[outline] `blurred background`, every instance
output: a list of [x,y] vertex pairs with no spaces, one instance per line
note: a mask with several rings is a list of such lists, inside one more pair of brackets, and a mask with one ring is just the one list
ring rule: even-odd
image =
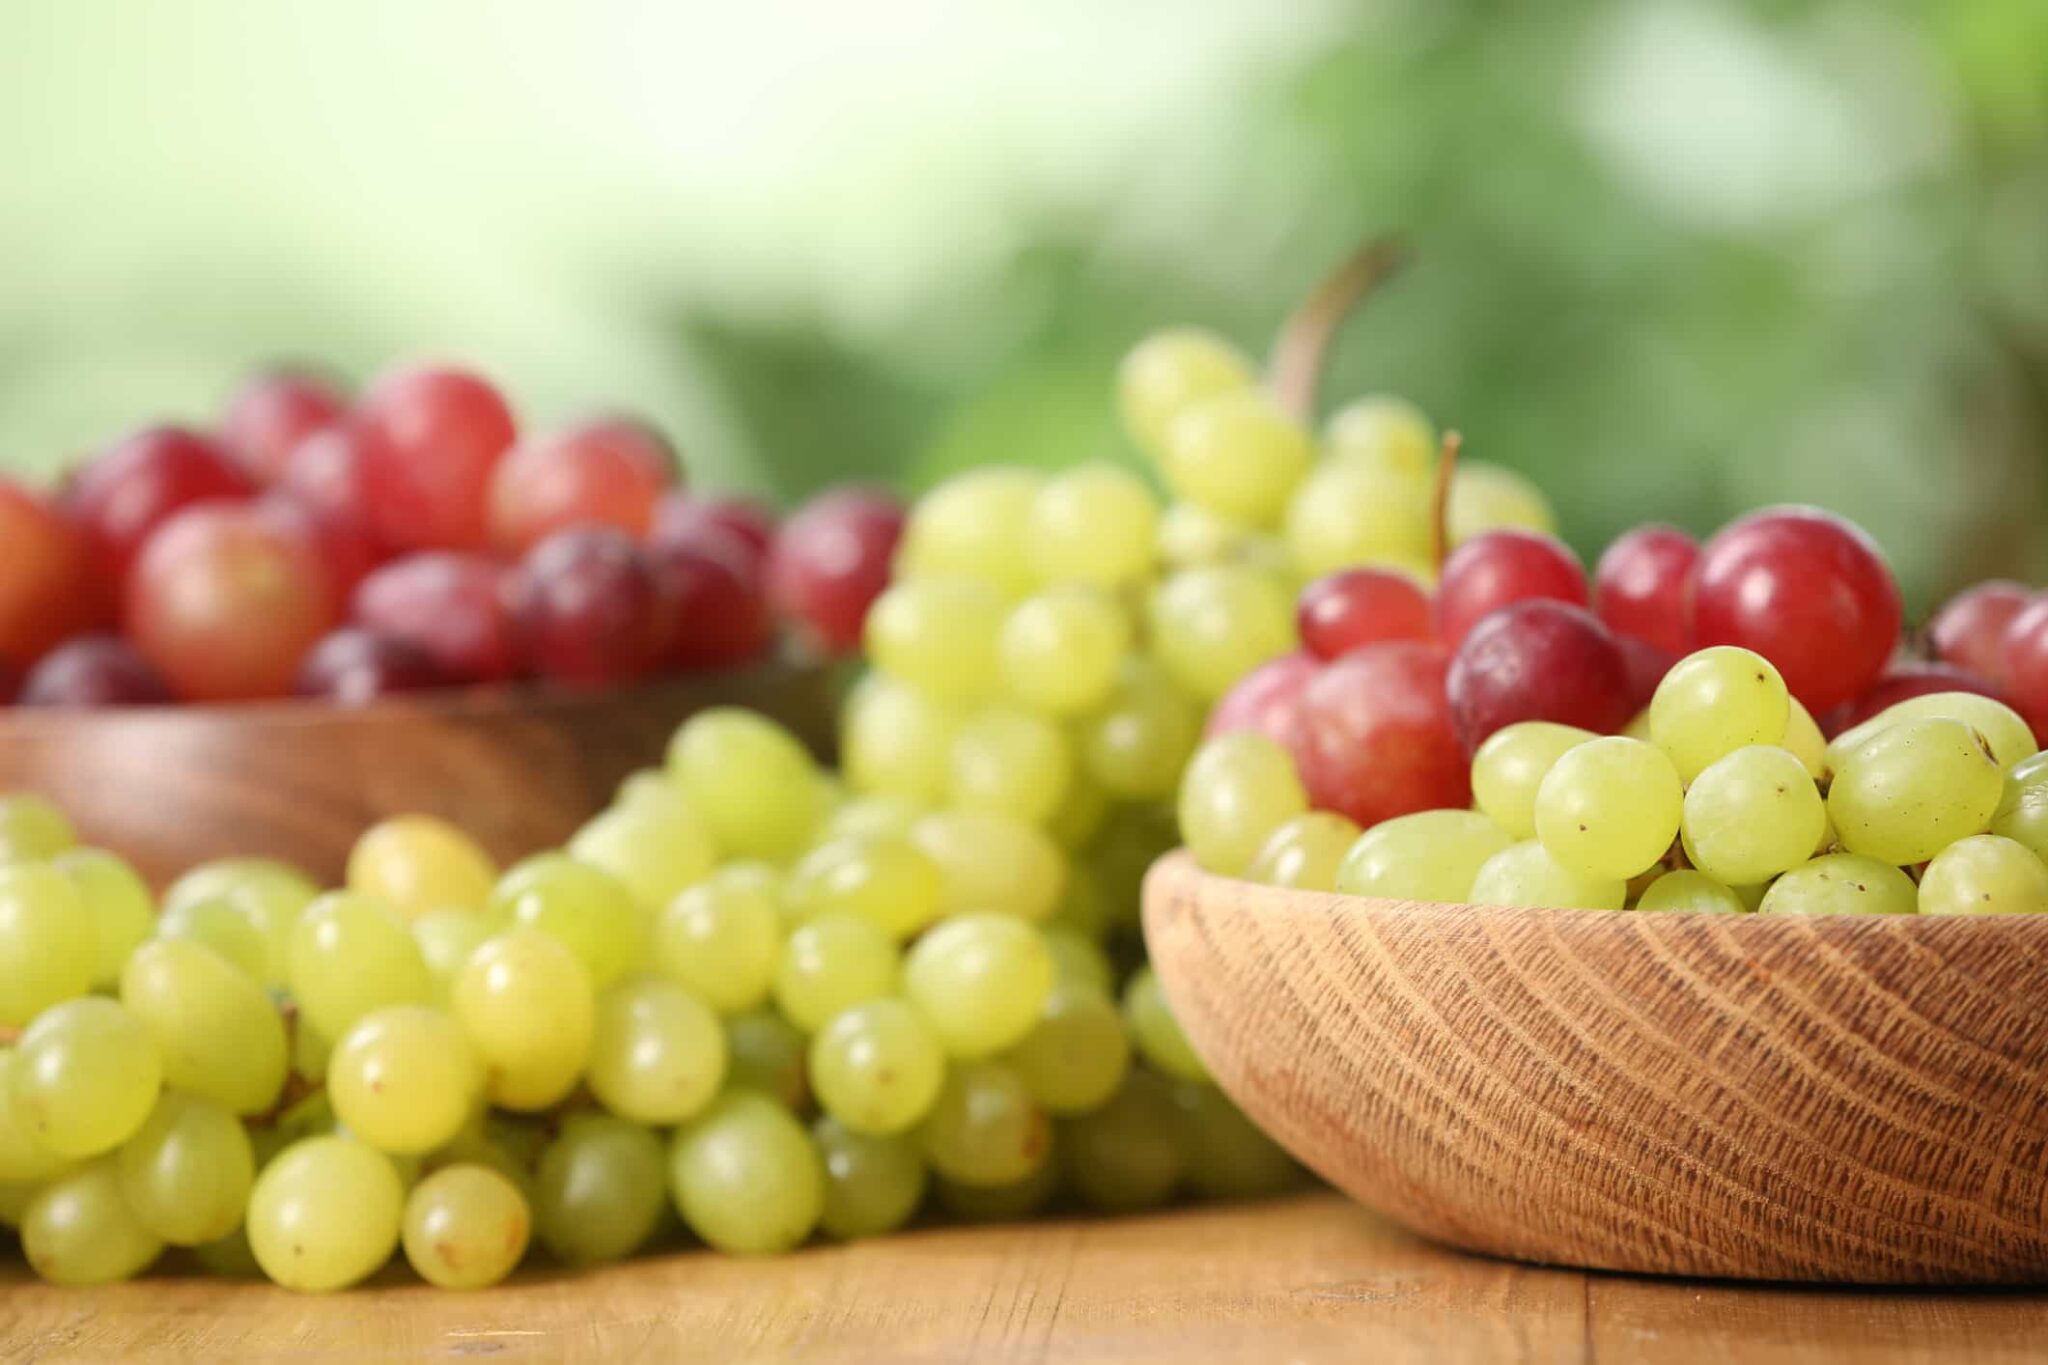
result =
[[0,3],[0,466],[47,474],[145,419],[205,419],[251,366],[289,358],[361,379],[395,357],[459,357],[498,377],[533,421],[609,405],[646,411],[678,438],[696,482],[794,495],[857,475],[919,486],[970,462],[1131,455],[1113,420],[1115,361],[1156,325],[1200,322],[1258,348],[1294,300],[1361,236],[1399,228],[1419,258],[1347,331],[1326,394],[1395,390],[1467,433],[1469,451],[1540,479],[1582,551],[1647,517],[1704,530],[1761,501],[1818,500],[1864,521],[1885,543],[1920,608],[1957,583],[1997,573],[2048,580],[2048,3],[2037,1],[1578,0],[1535,6],[1443,0],[889,0],[658,4],[643,0],[361,0],[343,7],[239,0]]

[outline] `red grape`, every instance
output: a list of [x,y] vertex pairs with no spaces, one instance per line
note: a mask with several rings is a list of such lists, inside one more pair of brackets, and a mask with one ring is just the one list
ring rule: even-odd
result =
[[611,527],[570,527],[547,536],[524,558],[513,587],[513,611],[525,659],[535,674],[573,686],[599,687],[637,680],[656,671],[676,641],[677,603],[649,558],[628,534]]
[[672,490],[658,501],[653,512],[650,541],[659,542],[672,537],[686,536],[698,525],[713,525],[738,536],[752,552],[757,560],[764,564],[776,535],[777,519],[774,510],[760,501],[740,496],[697,497],[683,490]]
[[105,582],[125,585],[135,559],[154,531],[180,510],[202,501],[247,499],[256,490],[251,478],[212,438],[178,427],[153,427],[129,435],[84,466],[69,486],[68,503],[89,538]]
[[92,588],[85,539],[61,512],[36,493],[0,477],[0,661],[22,669],[63,638],[90,625],[98,595]]
[[344,397],[325,381],[302,373],[277,371],[254,376],[232,396],[222,420],[221,435],[224,444],[259,481],[268,484],[280,479],[293,449],[310,434],[341,421],[347,407]]
[[0,660],[0,706],[12,705],[18,697],[22,680],[18,671],[4,660]]
[[766,598],[759,557],[745,539],[715,523],[706,521],[680,530],[673,528],[650,543],[648,550],[674,604],[677,626],[667,662],[682,669],[727,667],[750,662],[766,654],[773,642],[773,622]]
[[2035,598],[2011,620],[2006,631],[2003,650],[2004,684],[2011,702],[2026,718],[2038,737],[2048,734],[2048,593]]
[[1391,570],[1363,567],[1337,571],[1311,582],[1300,595],[1297,611],[1298,630],[1305,647],[1319,659],[1330,660],[1363,644],[1392,639],[1430,640],[1435,635],[1430,597],[1410,576]]
[[1436,594],[1436,616],[1439,634],[1448,647],[1455,649],[1477,622],[1494,611],[1518,601],[1547,598],[1581,606],[1588,600],[1585,573],[1576,555],[1558,539],[1535,532],[1508,529],[1485,532],[1464,543],[1446,559]]
[[352,600],[354,622],[410,645],[427,655],[449,684],[497,682],[512,677],[518,670],[518,650],[509,612],[504,570],[492,559],[448,550],[412,554],[382,565],[361,582]]
[[859,647],[868,607],[889,583],[892,559],[906,519],[901,503],[885,492],[844,487],[816,496],[787,520],[776,536],[767,565],[770,599],[827,654],[849,654]]
[[1823,732],[1831,737],[1896,704],[1916,696],[1942,692],[1971,692],[2001,700],[2006,698],[1998,688],[1973,672],[1942,662],[1905,661],[1893,664],[1865,694],[1817,718]]
[[1469,753],[1498,729],[1521,720],[1546,720],[1575,725],[1599,734],[1618,731],[1632,716],[1627,663],[1613,635],[1587,610],[1561,602],[1534,600],[1517,603],[1490,615],[1475,626],[1451,662],[1447,684],[1448,700],[1459,738]]
[[301,501],[295,493],[285,489],[273,489],[254,502],[257,510],[279,528],[302,539],[312,549],[326,573],[334,602],[347,603],[357,585],[383,559],[380,548],[367,528],[358,523],[325,513]]
[[312,433],[292,450],[283,467],[279,485],[292,499],[328,519],[358,527],[371,542],[381,545],[376,536],[367,442],[361,432],[347,422]]
[[423,366],[398,369],[376,380],[360,401],[355,419],[366,448],[365,474],[373,497],[370,508],[377,534],[395,549],[483,549],[490,541],[489,491],[494,471],[516,436],[514,420],[506,402],[488,382],[464,371]]
[[1302,691],[1321,666],[1321,661],[1305,651],[1295,651],[1261,665],[1236,682],[1211,711],[1205,730],[1205,739],[1238,730],[1253,730],[1263,733],[1291,751],[1298,747]]
[[608,525],[641,537],[648,531],[655,502],[676,476],[676,459],[671,446],[649,427],[631,419],[601,416],[519,444],[496,466],[489,487],[492,542],[504,553],[520,555],[555,530],[574,525]]
[[1363,826],[1425,809],[1467,806],[1470,800],[1468,759],[1453,730],[1445,689],[1446,660],[1441,647],[1414,641],[1388,641],[1363,646],[1322,667],[1303,688],[1297,762],[1314,806],[1340,812]]
[[279,696],[288,693],[303,653],[332,625],[336,607],[324,569],[305,540],[282,529],[258,509],[243,504],[208,504],[189,508],[166,523],[143,547],[126,589],[126,633],[182,697],[201,701]]
[[1928,626],[1928,636],[1936,658],[1969,671],[1992,683],[2002,682],[2005,670],[2004,651],[2005,633],[2012,619],[2027,606],[2033,595],[2024,585],[2008,580],[1990,580],[1973,586],[1955,595],[1935,614]]
[[1597,615],[1617,635],[1643,640],[1673,655],[1684,655],[1692,650],[1691,592],[1693,571],[1701,550],[1690,535],[1672,526],[1655,524],[1638,527],[1615,540],[1600,557],[1595,574],[1594,602]]
[[1626,691],[1631,715],[1647,706],[1666,673],[1683,656],[1644,639],[1626,634],[1615,634],[1614,638],[1623,656],[1626,676]]
[[294,690],[301,696],[319,697],[346,706],[361,705],[391,694],[441,687],[445,680],[429,655],[407,641],[363,627],[344,627],[328,634],[314,645],[301,664]]
[[1775,663],[1791,692],[1816,715],[1862,693],[1882,674],[1900,635],[1901,605],[1897,585],[1879,550],[1865,533],[1845,520],[1814,508],[1773,508],[1744,517],[1720,531],[1703,548],[1696,572],[1694,598],[1697,645],[1734,644],[1756,651]]
[[25,706],[88,707],[164,703],[174,698],[162,674],[128,642],[112,635],[96,634],[72,639],[45,656],[25,677],[18,700]]

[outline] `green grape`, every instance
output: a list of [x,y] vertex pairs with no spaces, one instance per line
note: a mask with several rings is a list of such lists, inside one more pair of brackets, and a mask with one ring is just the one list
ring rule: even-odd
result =
[[18,1052],[11,1048],[0,1048],[0,1183],[31,1185],[55,1176],[69,1164],[66,1158],[44,1146],[37,1134],[34,1118],[15,1091],[16,1077],[22,1065]]
[[607,1114],[572,1114],[543,1153],[536,1173],[533,1205],[537,1235],[550,1254],[562,1264],[574,1266],[601,1264],[626,1259],[647,1242],[667,1205],[665,1159],[660,1140],[647,1128]]
[[1654,880],[1639,896],[1636,909],[1644,911],[1743,913],[1753,909],[1735,890],[1705,873],[1688,869],[1666,872]]
[[641,768],[625,777],[615,794],[612,805],[623,807],[632,806],[644,800],[662,809],[680,797],[681,793],[667,768]]
[[1837,736],[1827,747],[1827,760],[1832,771],[1839,772],[1848,756],[1876,735],[1904,720],[1947,719],[1963,722],[1979,732],[2000,768],[2012,769],[2036,753],[2039,747],[2027,722],[2009,706],[1994,699],[1970,692],[1946,692],[1917,696],[1898,703]]
[[931,924],[940,914],[945,885],[939,867],[904,836],[887,835],[841,839],[819,845],[803,858],[792,871],[784,889],[784,907],[795,920],[806,920],[822,914],[851,913],[872,921],[893,939],[904,940]]
[[1182,1125],[1168,1082],[1151,1073],[1133,1070],[1122,1089],[1107,1104],[1091,1113],[1061,1121],[1059,1139],[1064,1174],[1077,1195],[1089,1206],[1106,1212],[1123,1213],[1160,1206],[1171,1199],[1186,1174],[1186,1157],[1180,1130]]
[[61,873],[41,863],[0,864],[0,960],[8,966],[0,975],[0,1028],[21,1027],[51,1005],[81,995],[90,988],[99,960],[94,926],[73,883]]
[[1270,885],[1328,892],[1336,889],[1339,866],[1361,834],[1357,824],[1339,813],[1324,811],[1310,811],[1286,821],[1274,830],[1246,869],[1245,879]]
[[554,938],[530,929],[514,929],[481,944],[458,974],[450,991],[450,1009],[485,1066],[487,1098],[500,1108],[529,1111],[550,1107],[571,1092],[589,1060],[596,1015],[594,990],[587,970],[571,951]]
[[1226,876],[1241,876],[1266,841],[1282,825],[1307,811],[1309,801],[1290,755],[1269,737],[1254,731],[1235,731],[1205,742],[1197,752],[1181,783],[1178,806],[1179,825],[1186,845],[1205,869]]
[[1392,564],[1404,567],[1432,563],[1433,488],[1430,477],[1346,461],[1327,461],[1310,472],[1294,492],[1285,515],[1285,534],[1296,572],[1306,580],[1358,564]]
[[903,969],[903,992],[932,1026],[947,1054],[958,1059],[987,1057],[1020,1041],[1036,1023],[1054,983],[1053,960],[1036,928],[1000,913],[954,915],[931,930],[913,945]]
[[433,1172],[412,1189],[405,1202],[402,1221],[402,1242],[408,1262],[421,1278],[442,1289],[478,1289],[505,1279],[517,1267],[527,1248],[533,1220],[526,1199],[519,1188],[497,1171],[480,1165],[458,1164]]
[[1490,818],[1475,811],[1439,810],[1419,812],[1384,821],[1361,835],[1345,854],[1335,876],[1335,889],[1346,894],[1391,900],[1456,903],[1465,901],[1482,866],[1515,841]]
[[375,1010],[359,1018],[337,1041],[326,1068],[326,1086],[338,1119],[353,1135],[389,1154],[411,1155],[429,1152],[449,1142],[463,1128],[480,1101],[483,1082],[482,1065],[459,1025],[445,1010],[425,1005],[398,1005]]
[[1242,560],[1249,552],[1257,532],[1196,504],[1177,501],[1170,504],[1160,518],[1155,535],[1157,557],[1171,569]]
[[459,910],[428,911],[411,921],[411,930],[433,984],[433,999],[444,1004],[454,978],[473,951],[494,932],[492,920],[482,912]]
[[1022,1181],[1049,1159],[1052,1141],[1051,1123],[1013,1068],[981,1060],[951,1067],[936,1104],[919,1131],[924,1154],[934,1171],[947,1179],[964,1185],[1003,1186]]
[[1127,352],[1120,365],[1117,378],[1118,405],[1125,431],[1140,449],[1157,458],[1164,452],[1169,428],[1178,416],[1206,398],[1250,388],[1256,381],[1256,367],[1239,349],[1212,333],[1190,327],[1156,331]]
[[1539,840],[1561,865],[1583,877],[1626,880],[1643,873],[1663,858],[1678,834],[1685,792],[1670,759],[1656,746],[1619,735],[1588,740],[1563,754],[1540,783],[1535,810]]
[[2042,856],[2048,856],[2048,758],[2037,756],[2021,762],[2012,769],[2004,783],[2000,805],[1990,824],[1990,833],[2017,841]]
[[998,641],[998,661],[1003,682],[1010,696],[1026,706],[1052,716],[1073,717],[1086,714],[1105,704],[1116,686],[1121,662],[1132,645],[1132,626],[1124,609],[1102,589],[1070,584],[1052,587],[1020,602],[1004,619]]
[[650,914],[669,903],[680,892],[705,878],[717,863],[711,833],[685,800],[678,796],[665,800],[642,798],[627,806],[613,806],[586,823],[571,839],[565,851],[577,861],[602,870],[626,886]]
[[669,1152],[669,1185],[686,1225],[708,1245],[730,1254],[774,1254],[791,1250],[806,1240],[823,1215],[826,1183],[823,1162],[808,1133],[787,1109],[755,1091],[738,1091],[723,1096],[705,1113],[675,1133]]
[[856,791],[928,804],[943,800],[950,780],[950,751],[961,718],[951,706],[933,700],[917,689],[879,673],[870,673],[855,687],[841,713],[840,757],[847,780]]
[[[1084,937],[1092,944],[1098,944],[1110,935],[1114,921],[1120,919],[1122,912],[1108,904],[1102,877],[1091,861],[1083,859],[1071,862],[1065,889],[1052,915],[1039,923],[1042,930],[1058,928],[1072,931]],[[1105,829],[1112,816],[1105,811]]]
[[1814,781],[1822,781],[1828,774],[1827,741],[1808,709],[1795,697],[1788,697],[1788,719],[1783,737],[1778,741],[1781,747],[1793,753]]
[[131,1211],[157,1240],[175,1245],[195,1246],[225,1238],[241,1225],[255,1176],[254,1156],[249,1137],[235,1116],[213,1101],[172,1091],[162,1095],[146,1122],[119,1150],[117,1162],[121,1192]]
[[1206,1066],[1190,1043],[1171,1010],[1153,968],[1149,964],[1139,967],[1126,982],[1122,1003],[1122,1014],[1138,1054],[1160,1071],[1183,1080],[1206,1082],[1211,1078]]
[[1721,645],[1697,651],[1672,666],[1656,689],[1648,711],[1652,741],[1667,754],[1686,783],[1719,758],[1741,747],[1777,744],[1786,734],[1790,717],[1789,693],[1777,668],[1759,654],[1735,646]]
[[927,1183],[926,1167],[918,1144],[909,1134],[879,1135],[855,1131],[833,1117],[822,1117],[812,1124],[811,1134],[823,1161],[825,1179],[823,1212],[819,1224],[830,1237],[846,1241],[884,1235],[903,1227],[922,1203]]
[[[28,1181],[10,1181],[0,1180],[0,1227],[18,1229],[29,1204],[46,1180]],[[54,1175],[68,1168],[60,1165],[51,1173]]]
[[1329,459],[1392,472],[1410,477],[1431,476],[1439,450],[1439,440],[1433,424],[1416,405],[1393,395],[1371,395],[1349,402],[1331,417],[1325,427],[1324,440]]
[[196,942],[211,948],[252,981],[269,989],[278,984],[269,978],[272,965],[271,946],[260,929],[230,901],[222,900],[188,902],[174,909],[166,909],[158,919],[156,932],[159,936]]
[[221,1279],[252,1280],[261,1277],[262,1271],[254,1256],[245,1226],[238,1222],[235,1229],[222,1238],[191,1248],[192,1257],[205,1273]]
[[24,1209],[20,1224],[21,1248],[32,1270],[47,1283],[71,1286],[107,1284],[129,1279],[145,1270],[161,1253],[163,1242],[151,1233],[123,1198],[116,1161],[109,1156],[77,1168],[44,1184]]
[[1052,960],[1056,982],[1095,990],[1107,996],[1114,986],[1114,972],[1108,955],[1097,941],[1078,929],[1061,923],[1041,927],[1041,938]]
[[805,848],[828,812],[814,758],[788,730],[762,715],[736,707],[715,707],[694,716],[677,731],[668,751],[668,769],[691,806],[709,828],[714,844],[726,857],[784,862]]
[[1517,472],[1483,461],[1461,460],[1454,474],[1450,491],[1447,521],[1453,547],[1489,530],[1517,528],[1553,535],[1557,529],[1555,515],[1542,491],[1533,482]]
[[251,1195],[246,1220],[251,1249],[265,1274],[278,1285],[307,1293],[343,1289],[366,1278],[387,1262],[399,1244],[406,1193],[396,1168],[384,1154],[351,1137],[326,1135],[304,1138],[281,1151],[260,1172]]
[[103,989],[114,985],[129,954],[155,931],[157,920],[155,904],[146,884],[125,861],[106,851],[82,847],[68,850],[50,861],[51,868],[65,876],[76,891],[92,929],[95,949],[92,985]]
[[1621,909],[1626,904],[1627,886],[1622,880],[1587,877],[1564,868],[1539,842],[1531,840],[1512,845],[1487,860],[1476,873],[1467,899],[1472,903],[1497,906],[1602,909]]
[[1061,1163],[1056,1148],[1050,1156],[1022,1180],[1002,1185],[979,1185],[965,1184],[940,1176],[932,1182],[941,1205],[957,1219],[979,1224],[1017,1221],[1029,1218],[1041,1211],[1059,1191],[1062,1179]]
[[1034,585],[1025,541],[1032,511],[1045,480],[1038,472],[1009,465],[975,469],[953,476],[923,495],[912,508],[895,561],[896,578],[954,577],[980,581],[1007,595],[1021,594]]
[[1182,1082],[1172,1088],[1172,1098],[1179,1115],[1186,1184],[1199,1197],[1216,1200],[1240,1200],[1272,1197],[1301,1184],[1302,1173],[1288,1153],[1258,1128],[1215,1086]]
[[20,1036],[12,1079],[13,1100],[40,1146],[61,1157],[84,1158],[111,1150],[140,1129],[156,1101],[164,1073],[157,1047],[149,1031],[118,1002],[102,997],[83,997],[56,1004],[38,1016]]
[[1516,840],[1532,839],[1536,833],[1535,804],[1542,780],[1565,753],[1596,736],[1578,727],[1543,721],[1525,721],[1505,726],[1486,739],[1474,754],[1471,777],[1476,807]]
[[2004,777],[1980,734],[1967,723],[1946,717],[1897,721],[1843,756],[1828,793],[1827,811],[1844,849],[1899,866],[1925,861],[1956,840],[1986,831],[2004,796]]
[[969,577],[900,579],[874,601],[864,624],[864,650],[873,664],[889,676],[943,705],[971,705],[990,700],[1000,688],[999,636],[1009,603],[1000,591],[984,582]]
[[1171,797],[1201,736],[1202,712],[1198,704],[1181,691],[1157,661],[1144,656],[1128,656],[1121,662],[1115,686],[1103,707],[1080,723],[1078,740],[1084,772],[1110,796],[1127,801],[1149,801]]
[[1158,858],[1178,845],[1180,838],[1175,816],[1171,809],[1136,805],[1115,812],[1086,855],[1101,888],[1102,902],[1112,917],[1108,927],[1111,933],[1138,931],[1138,912],[1144,879]]
[[427,1174],[457,1164],[483,1165],[498,1172],[531,1198],[536,1182],[535,1170],[551,1129],[546,1124],[526,1122],[476,1106],[451,1140],[422,1157],[393,1158],[416,1163],[419,1173]]
[[1061,979],[1055,983],[1032,1030],[1003,1056],[1039,1105],[1054,1115],[1071,1115],[1100,1107],[1116,1092],[1131,1067],[1131,1047],[1121,1014],[1102,988]]
[[1899,868],[1869,857],[1851,853],[1838,853],[1819,856],[1773,880],[1757,908],[1762,913],[1832,914],[1843,913],[1876,914],[1912,914],[1918,909],[1918,891],[1910,877]]
[[1025,549],[1028,562],[1039,580],[1048,584],[1077,583],[1112,589],[1144,580],[1153,569],[1159,511],[1158,500],[1150,488],[1133,473],[1105,461],[1080,464],[1048,478],[1033,499],[1025,532]]
[[70,820],[56,804],[32,792],[0,796],[0,861],[41,861],[51,859],[75,846],[78,838]]
[[125,965],[119,987],[120,1002],[151,1036],[162,1059],[164,1084],[214,1100],[238,1115],[254,1115],[269,1109],[282,1089],[289,1069],[289,1047],[283,1019],[273,1001],[262,989],[213,950],[190,940],[154,939],[138,948]]
[[729,1057],[728,1089],[758,1091],[794,1112],[804,1112],[812,1103],[807,1074],[807,1044],[804,1034],[771,1008],[733,1016],[725,1021]]
[[836,811],[819,833],[819,843],[823,844],[845,839],[862,839],[884,837],[907,837],[915,821],[932,812],[929,804],[912,798],[883,794],[854,797]]
[[656,917],[650,942],[652,969],[683,986],[719,1013],[729,1015],[756,1008],[768,997],[783,942],[782,914],[773,891],[717,875],[681,893]]
[[285,1108],[274,1120],[270,1128],[252,1130],[252,1142],[257,1144],[258,1172],[286,1146],[309,1137],[333,1135],[339,1128],[330,1098],[323,1089],[308,1095]]
[[882,1136],[904,1132],[925,1117],[935,1101],[945,1074],[946,1056],[933,1029],[911,1006],[898,998],[868,1000],[836,1014],[812,1039],[807,1059],[811,1087],[825,1111],[853,1132]]
[[973,911],[997,911],[1033,921],[1050,917],[1064,890],[1067,873],[1066,857],[1046,833],[1027,823],[997,812],[945,810],[923,818],[912,829],[910,841],[939,868],[943,888],[941,906],[945,915]]
[[567,945],[585,965],[595,986],[603,988],[646,959],[648,914],[625,884],[603,870],[558,853],[544,853],[527,858],[507,871],[489,895],[487,912],[498,929],[522,925],[550,935]]
[[898,948],[886,932],[866,917],[844,911],[817,915],[794,928],[783,944],[772,984],[772,997],[783,1015],[804,1032],[814,1032],[842,1010],[895,992],[902,962]]
[[660,977],[634,977],[617,984],[599,998],[588,1066],[588,1084],[599,1101],[618,1116],[649,1125],[671,1126],[703,1110],[723,1084],[727,1065],[726,1039],[717,1015],[682,986]]
[[381,901],[409,918],[437,909],[482,909],[499,874],[493,861],[467,834],[445,821],[425,815],[405,815],[384,820],[364,832],[350,852],[345,873],[348,890]]
[[951,753],[949,792],[953,808],[999,811],[1034,824],[1044,825],[1067,800],[1073,779],[1074,757],[1066,735],[1054,723],[1026,710],[989,707],[971,718],[958,730]]
[[1315,457],[1309,433],[1262,389],[1246,387],[1216,394],[1183,407],[1166,426],[1164,444],[1157,452],[1163,477],[1176,496],[1246,524],[1261,527],[1274,525]]
[[171,885],[163,900],[166,913],[203,901],[226,901],[256,926],[266,945],[266,966],[258,981],[273,989],[282,988],[287,980],[291,937],[297,922],[320,893],[319,887],[299,870],[287,864],[264,858],[216,860],[194,867]]
[[1927,863],[1918,888],[1918,907],[1922,914],[1996,914],[2048,912],[2048,866],[2029,847],[2007,838],[1989,834],[1967,837],[1948,846]]
[[1205,702],[1219,698],[1246,673],[1296,646],[1291,596],[1268,572],[1245,565],[1215,564],[1177,570],[1155,589],[1150,599],[1149,618],[1153,649],[1169,675],[1184,689]]
[[1754,744],[1740,748],[1715,761],[1695,778],[1684,798],[1684,845],[1689,861],[1702,872],[1727,885],[1758,884],[1807,861],[1824,841],[1828,811],[1804,765],[1789,750]]
[[324,1085],[327,1066],[335,1043],[300,1017],[294,1020],[291,1039],[291,1070],[298,1076],[311,1084]]
[[434,996],[433,982],[407,923],[383,903],[356,893],[334,893],[317,899],[295,926],[290,947],[289,979],[302,1018],[327,1038],[338,1038],[357,1018],[385,1005],[426,1002]]
[[1108,796],[1087,772],[1077,768],[1073,774],[1065,798],[1045,822],[1044,829],[1061,849],[1071,852],[1087,845],[1101,830],[1109,817],[1111,804]]

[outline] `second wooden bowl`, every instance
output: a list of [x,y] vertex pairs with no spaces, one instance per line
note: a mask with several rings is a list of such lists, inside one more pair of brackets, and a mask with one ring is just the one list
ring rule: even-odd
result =
[[1145,934],[1169,1000],[1195,1047],[1241,1107],[1304,1162],[1353,1196],[1441,1242],[1527,1261],[1646,1273],[1889,1284],[2048,1282],[2048,917],[1807,917],[1530,910],[1391,902],[1273,888],[1207,875],[1180,852],[1154,867],[1145,889]]

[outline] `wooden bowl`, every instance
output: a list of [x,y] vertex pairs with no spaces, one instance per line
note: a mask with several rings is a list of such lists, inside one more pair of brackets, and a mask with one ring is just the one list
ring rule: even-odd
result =
[[424,693],[352,709],[307,701],[69,711],[30,709],[0,710],[0,791],[41,791],[69,811],[86,841],[116,850],[159,886],[198,861],[227,855],[283,858],[334,885],[352,843],[365,826],[385,816],[419,811],[456,821],[504,861],[561,842],[608,800],[630,771],[660,764],[674,727],[695,711],[721,703],[743,704],[782,720],[822,755],[831,749],[836,697],[827,671],[780,665],[679,678],[603,693],[567,693],[520,687]]
[[1893,1284],[1986,1284],[2048,1281],[2048,918],[1779,917],[1544,910],[1405,903],[1294,891],[1210,876],[1179,852],[1153,867],[1144,892],[1145,935],[1172,1008],[1225,1090],[1275,1138],[1344,1191],[1428,1236],[1460,1248],[1522,1260],[1652,1274]]

